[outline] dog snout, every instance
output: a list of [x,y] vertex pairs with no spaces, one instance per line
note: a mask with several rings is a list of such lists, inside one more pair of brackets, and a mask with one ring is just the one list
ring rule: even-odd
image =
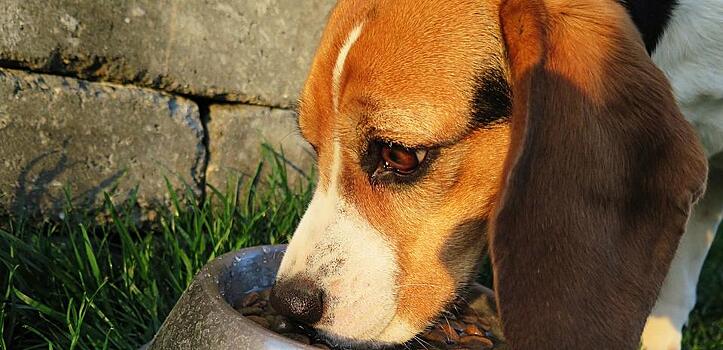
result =
[[272,305],[279,313],[296,321],[309,325],[313,325],[321,320],[324,308],[324,292],[313,280],[307,277],[294,277],[290,279],[278,281],[272,289],[270,297],[270,301]]

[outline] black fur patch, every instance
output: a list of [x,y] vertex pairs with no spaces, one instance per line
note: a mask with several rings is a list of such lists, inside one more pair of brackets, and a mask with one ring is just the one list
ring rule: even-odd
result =
[[477,76],[475,84],[475,92],[472,103],[472,113],[471,117],[472,121],[476,127],[485,127],[506,119],[510,116],[512,103],[510,87],[504,76],[500,70],[495,69],[488,70],[483,74]]
[[654,51],[670,20],[673,11],[678,4],[678,0],[618,0],[628,11],[633,21],[642,35],[647,50],[650,55]]

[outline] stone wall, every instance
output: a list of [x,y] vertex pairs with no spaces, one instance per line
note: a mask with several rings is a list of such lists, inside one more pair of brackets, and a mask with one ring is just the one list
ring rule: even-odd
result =
[[141,206],[166,202],[165,177],[178,189],[189,186],[200,196],[208,184],[223,188],[228,177],[252,173],[258,165],[262,141],[281,148],[295,169],[309,169],[311,161],[311,151],[298,134],[292,108],[302,84],[333,0],[209,0],[205,1],[155,0],[98,1],[94,0],[0,0],[0,207],[15,212],[55,214],[61,209],[67,187],[76,205],[91,206],[100,202],[103,192],[112,192],[122,201],[136,186]]

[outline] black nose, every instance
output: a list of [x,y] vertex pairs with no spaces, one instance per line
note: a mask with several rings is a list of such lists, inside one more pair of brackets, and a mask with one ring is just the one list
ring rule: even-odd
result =
[[310,325],[317,323],[322,318],[324,293],[311,279],[304,277],[294,277],[290,279],[278,281],[272,289],[270,299],[271,304],[279,313],[296,321]]

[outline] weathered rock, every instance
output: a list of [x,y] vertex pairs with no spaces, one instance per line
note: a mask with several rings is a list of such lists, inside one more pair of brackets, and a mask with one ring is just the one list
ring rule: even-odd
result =
[[94,83],[68,78],[0,69],[0,207],[19,213],[24,212],[58,214],[64,202],[64,190],[69,188],[74,204],[80,207],[88,207],[100,203],[104,191],[113,192],[115,199],[122,200],[138,185],[138,204],[157,204],[167,196],[164,175],[177,188],[183,188],[187,185],[199,192],[203,178],[203,168],[205,160],[204,133],[200,120],[198,107],[192,101],[146,89],[125,87],[102,83]]
[[0,5],[0,63],[45,72],[61,73],[85,79],[129,83],[197,96],[275,106],[289,106],[295,100],[308,68],[328,13],[336,0],[230,0],[188,1],[166,0],[110,1],[84,0],[3,0]]
[[[283,159],[292,182],[301,178],[310,176],[310,171],[313,161],[313,151],[309,145],[300,135],[296,125],[296,118],[293,111],[281,109],[244,105],[211,105],[209,109],[209,117],[207,124],[209,139],[209,160],[206,175],[207,183],[221,190],[225,190],[228,180],[252,177],[263,158],[262,154],[263,144],[267,144],[277,153],[283,153]],[[271,169],[271,164],[264,164],[266,170]]]

